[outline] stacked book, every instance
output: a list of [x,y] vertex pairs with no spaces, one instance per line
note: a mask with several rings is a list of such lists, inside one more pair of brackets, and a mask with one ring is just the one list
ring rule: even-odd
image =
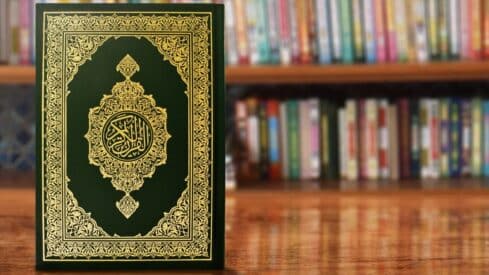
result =
[[323,64],[360,62],[367,63],[400,62],[424,62],[430,60],[469,59],[480,59],[489,56],[489,0],[224,0],[226,8],[227,63],[232,64],[260,64],[319,63]]
[[332,179],[362,180],[403,179],[428,179],[470,177],[489,177],[489,100],[478,98],[424,98],[416,99],[400,98],[392,101],[382,98],[347,99],[344,104],[319,98],[293,99],[282,101],[274,99],[260,99],[252,97],[236,101],[235,107],[235,119],[237,143],[236,149],[237,177],[244,180],[265,179],[277,180]]

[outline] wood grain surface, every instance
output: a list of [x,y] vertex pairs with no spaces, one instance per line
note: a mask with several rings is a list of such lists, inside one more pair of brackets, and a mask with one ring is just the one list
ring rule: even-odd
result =
[[[418,190],[380,192],[342,192],[331,190],[293,191],[265,190],[241,190],[227,193],[226,210],[226,270],[213,272],[198,272],[199,274],[242,273],[309,274],[489,274],[489,193],[476,190],[433,192]],[[19,182],[22,187],[0,187],[0,274],[36,274],[34,265],[34,189],[27,184]],[[161,274],[160,271],[137,272],[138,273]],[[60,272],[64,274],[87,274],[83,272]],[[121,274],[121,270],[103,273]],[[44,271],[37,274],[51,274]]]

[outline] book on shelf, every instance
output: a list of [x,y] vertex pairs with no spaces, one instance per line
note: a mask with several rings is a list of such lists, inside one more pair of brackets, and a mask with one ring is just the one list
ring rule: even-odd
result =
[[224,3],[226,11],[225,37],[226,62],[230,65],[265,64],[312,64],[350,63],[419,62],[454,59],[475,60],[489,58],[489,2],[485,0],[292,0],[216,0],[209,1],[197,0],[182,1],[178,0],[115,0],[111,1],[93,0],[1,0],[0,5],[0,63],[21,64],[30,64],[34,62],[33,31],[35,27],[32,18],[34,2],[59,3],[205,3]]
[[[479,97],[469,98],[446,97],[430,98],[414,98],[402,97],[397,99],[375,98],[347,98],[343,100],[335,100],[316,97],[279,99],[275,98],[259,99],[252,97],[238,100],[235,106],[236,135],[240,142],[235,160],[248,162],[247,164],[237,163],[237,176],[244,174],[240,170],[248,171],[262,167],[261,178],[269,180],[325,180],[340,179],[351,180],[430,179],[489,176],[489,99]],[[252,127],[245,126],[250,122]]]

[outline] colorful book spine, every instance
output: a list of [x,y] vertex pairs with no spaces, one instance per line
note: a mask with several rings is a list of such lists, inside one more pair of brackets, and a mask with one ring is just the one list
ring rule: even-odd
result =
[[439,58],[440,54],[440,46],[439,31],[438,12],[439,0],[427,0],[427,17],[429,29],[429,36],[428,34],[429,42],[429,51],[431,59],[435,59]]
[[450,99],[450,137],[449,142],[450,152],[449,169],[450,177],[455,178],[460,176],[460,164],[461,140],[460,136],[461,130],[460,107],[460,101],[457,99]]
[[289,0],[278,0],[278,10],[279,14],[278,17],[279,21],[280,39],[280,58],[281,64],[286,65],[290,64],[292,59],[291,46],[292,41],[291,40],[291,27],[290,22],[291,20],[289,10]]
[[411,170],[410,173],[412,178],[420,178],[420,121],[419,104],[419,100],[411,100],[409,104],[410,106],[410,124],[411,122],[410,131],[411,135],[410,136],[410,142],[411,140],[410,149],[410,166]]
[[387,44],[386,25],[385,0],[373,0],[374,2],[375,31],[376,51],[376,59],[378,63],[383,63],[387,61]]
[[354,45],[353,38],[352,19],[352,15],[351,0],[337,0],[340,11],[341,32],[342,56],[342,63],[353,63],[354,59]]
[[361,179],[368,179],[368,165],[367,161],[368,151],[368,142],[369,144],[368,137],[367,125],[366,104],[366,99],[360,99],[356,101],[357,107],[358,134],[358,155],[359,177]]
[[489,100],[484,100],[483,104],[484,116],[484,134],[483,138],[484,142],[484,160],[483,173],[485,177],[489,177]]
[[436,179],[440,177],[440,134],[439,111],[439,101],[435,99],[431,99],[430,102],[429,126],[430,128],[430,159],[429,157],[430,165],[431,177]]
[[299,34],[299,28],[298,15],[296,7],[296,1],[294,0],[288,0],[289,4],[290,24],[290,34],[292,63],[297,64],[295,63],[300,63],[301,50],[301,46]]
[[363,62],[365,58],[364,48],[365,44],[364,33],[364,26],[362,18],[362,14],[363,6],[362,4],[363,0],[351,0],[351,5],[352,5],[351,9],[352,13],[351,15],[352,19],[353,35],[354,51],[354,59],[359,62]]
[[460,52],[460,57],[463,59],[471,59],[470,51],[471,53],[471,36],[472,32],[471,25],[471,17],[472,9],[471,11],[472,5],[471,7],[472,0],[466,0],[460,2],[460,39],[461,43]]
[[346,114],[345,121],[346,125],[347,157],[347,180],[357,180],[358,178],[359,167],[358,162],[358,136],[357,113],[357,105],[355,101],[350,98],[346,103]]
[[289,161],[288,154],[289,156],[288,147],[289,149],[288,142],[288,131],[287,108],[287,101],[282,101],[284,102],[280,102],[279,113],[279,120],[280,138],[280,155],[281,169],[282,167],[281,173],[282,179],[287,180],[289,179]]
[[309,48],[309,59],[305,62],[308,63],[316,62],[317,60],[318,53],[317,44],[318,37],[317,36],[317,31],[316,24],[317,18],[315,10],[315,4],[316,0],[306,0],[307,16],[307,20],[308,28],[307,28]]
[[389,162],[388,155],[389,143],[388,120],[388,100],[384,99],[379,100],[378,117],[378,141],[379,153],[378,157],[379,165],[379,177],[382,179],[389,179]]
[[247,38],[248,33],[247,30],[248,26],[246,18],[246,13],[247,9],[246,0],[235,0],[235,11],[237,15],[236,20],[237,43],[238,49],[238,54],[239,64],[248,64],[250,60],[249,59],[249,55],[248,36]]
[[254,0],[255,4],[253,5],[254,9],[256,24],[256,32],[257,54],[257,60],[255,61],[252,60],[252,64],[266,64],[270,62],[270,52],[269,35],[269,31],[267,11],[268,7],[267,6],[267,0]]
[[318,53],[319,63],[324,64],[328,64],[332,62],[332,53],[331,44],[330,37],[331,39],[330,24],[330,14],[329,5],[327,5],[327,1],[316,1],[316,18],[317,28],[318,38],[317,36],[318,42]]
[[398,127],[398,123],[397,119],[398,115],[397,105],[389,105],[388,110],[388,117],[389,139],[389,175],[391,180],[398,180],[400,175],[399,170],[399,146],[398,142],[399,138]]
[[413,62],[417,61],[416,42],[415,35],[416,26],[412,25],[415,24],[415,16],[414,12],[415,6],[415,1],[405,1],[406,26],[407,40],[408,38],[407,45],[407,51],[408,55],[407,59],[409,62]]
[[483,13],[482,17],[483,23],[482,27],[483,31],[482,38],[483,43],[482,48],[483,57],[485,58],[489,58],[489,1],[487,0],[482,0],[482,5],[483,7],[482,11]]
[[374,63],[377,61],[376,36],[376,31],[374,7],[374,0],[363,0],[363,21],[365,42],[364,43],[365,61],[368,63]]
[[251,167],[251,171],[255,177],[252,178],[258,178],[258,166],[260,159],[260,148],[259,144],[260,139],[259,136],[260,134],[258,114],[258,102],[256,98],[249,98],[247,101],[248,118],[247,121],[247,134],[248,132],[247,141],[248,139],[247,147],[249,150],[249,158]]
[[270,100],[266,102],[267,106],[268,128],[268,145],[269,167],[268,173],[269,179],[274,180],[280,179],[281,175],[280,151],[279,130],[279,102],[276,100]]
[[473,177],[480,177],[482,173],[483,153],[483,125],[484,118],[483,117],[483,109],[482,102],[481,98],[474,98],[472,101],[471,111],[472,109],[472,143],[471,141],[472,148],[471,173]]
[[28,16],[32,8],[29,6],[33,4],[28,0],[20,0],[19,3],[20,20],[19,25],[19,63],[25,65],[30,64],[30,44],[32,43],[30,40],[31,37],[29,32],[31,25],[30,21],[32,17]]
[[429,59],[428,44],[427,22],[425,0],[414,0],[413,7],[413,11],[412,9],[413,14],[411,27],[414,38],[414,45],[416,53],[416,60],[419,62],[425,62]]
[[246,33],[248,41],[249,51],[249,60],[251,64],[258,64],[260,60],[259,43],[259,34],[258,19],[259,21],[257,10],[260,9],[260,0],[248,0],[244,3],[246,3],[246,12],[245,16],[246,20],[246,27],[247,33]]
[[450,153],[449,149],[450,127],[449,104],[449,99],[441,99],[440,102],[440,161],[440,172],[442,178],[447,178],[450,176],[449,171],[449,161]]
[[339,141],[339,153],[338,151],[340,168],[339,170],[341,179],[348,179],[348,156],[347,158],[348,152],[347,127],[346,118],[346,108],[342,108],[338,110],[338,119]]
[[19,9],[19,1],[8,1],[9,13],[9,34],[8,41],[10,42],[9,49],[9,64],[18,64],[19,62],[20,41],[19,37],[20,29],[19,14],[20,16]]
[[224,0],[223,2],[225,6],[225,34],[227,37],[225,41],[226,51],[226,63],[230,65],[237,65],[239,61],[238,48],[237,38],[236,31],[236,18],[234,6],[236,1],[230,0]]
[[449,8],[448,12],[449,24],[449,52],[450,58],[455,59],[460,57],[460,46],[461,42],[460,37],[460,13],[461,9],[460,4],[460,0],[449,0]]
[[8,34],[8,30],[9,30],[8,26],[9,18],[8,19],[9,13],[8,15],[9,10],[7,5],[9,1],[0,1],[0,64],[5,63],[7,63],[9,56],[8,57],[10,50],[9,51],[8,39],[9,35]]
[[330,157],[330,151],[335,150],[335,147],[330,147],[329,144],[330,130],[331,132],[328,101],[324,100],[321,100],[320,105],[320,142],[321,148],[320,146],[321,152],[321,179],[329,179],[330,177],[329,173],[330,169],[331,162]]
[[396,17],[395,19],[396,14],[394,8],[395,0],[385,0],[386,12],[386,21],[387,43],[387,60],[391,62],[396,62],[398,55],[397,35],[396,28]]
[[259,108],[259,140],[260,154],[259,167],[260,179],[264,180],[269,178],[269,165],[270,161],[269,150],[269,135],[267,111],[267,102],[264,100],[260,100],[258,108]]
[[307,2],[309,2],[305,0],[301,1],[296,1],[295,3],[297,20],[298,30],[298,35],[300,48],[299,63],[304,64],[310,63],[312,60],[312,56],[309,37],[309,29],[310,27],[308,19],[309,18]]
[[310,160],[311,150],[311,142],[310,144],[311,137],[311,130],[310,111],[309,104],[308,100],[299,100],[299,117],[300,141],[301,139],[300,148],[300,158],[301,162],[300,175],[300,179],[304,180],[311,179],[311,164]]
[[420,177],[424,179],[425,178],[429,178],[430,176],[429,159],[430,135],[428,119],[429,107],[429,99],[422,99],[419,101],[420,123],[420,157],[421,155],[420,162],[421,167],[420,172]]
[[471,52],[471,59],[481,59],[482,49],[482,15],[481,10],[483,9],[481,0],[470,0],[471,4],[471,47],[472,45]]
[[440,59],[444,60],[448,59],[449,53],[449,30],[450,32],[449,25],[449,0],[440,0],[438,7],[438,25],[439,29],[440,49]]
[[374,180],[379,179],[379,161],[378,157],[379,153],[378,138],[378,107],[377,100],[373,99],[367,99],[365,104],[366,114],[366,137],[367,153],[366,157],[367,165],[367,179]]
[[463,99],[461,102],[461,162],[460,160],[461,165],[460,170],[461,176],[471,176],[471,134],[472,136],[471,129],[471,125],[472,121],[471,116],[471,101],[467,99]]
[[396,41],[397,51],[397,56],[396,60],[402,62],[408,61],[408,35],[407,26],[406,9],[406,5],[404,0],[394,0],[394,6],[393,15],[395,18],[394,23],[395,21],[395,28],[397,43]]
[[341,61],[342,55],[342,51],[341,28],[341,22],[340,9],[338,1],[334,0],[330,0],[329,3],[331,18],[331,27],[332,49],[333,61],[337,62]]
[[249,179],[250,177],[250,173],[249,164],[252,162],[249,158],[249,150],[247,141],[248,137],[247,126],[247,122],[248,116],[246,102],[241,100],[237,100],[235,104],[236,115],[235,116],[235,122],[237,134],[236,136],[237,140],[238,147],[236,159],[237,161],[237,174],[238,178]]
[[269,62],[267,63],[274,64],[279,64],[281,59],[280,56],[280,35],[279,37],[280,32],[279,21],[278,16],[279,16],[277,7],[278,7],[278,0],[267,0],[266,3],[267,3],[268,21],[268,25],[269,51]]
[[410,177],[410,136],[409,129],[410,131],[409,110],[409,100],[406,98],[402,98],[397,101],[398,116],[398,123],[399,129],[398,131],[399,135],[400,169],[400,174],[401,178],[405,179]]
[[292,180],[298,180],[300,176],[301,163],[300,158],[300,145],[299,122],[299,110],[298,101],[294,100],[288,100],[287,103],[288,137],[288,142],[289,162],[288,160],[289,168],[289,178]]
[[308,100],[309,109],[310,131],[310,153],[309,157],[310,165],[310,178],[314,179],[318,179],[320,176],[321,161],[320,154],[320,141],[319,143],[320,135],[320,103],[318,98],[313,98]]

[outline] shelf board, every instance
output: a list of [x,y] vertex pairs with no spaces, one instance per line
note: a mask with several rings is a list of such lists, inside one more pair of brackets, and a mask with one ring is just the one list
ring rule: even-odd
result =
[[337,65],[322,66],[316,65],[290,66],[239,66],[226,68],[226,78],[228,84],[299,84],[306,83],[311,84],[334,83],[372,83],[395,82],[450,81],[483,80],[489,79],[489,61],[471,62],[461,62],[404,63],[406,64],[371,64]]
[[5,66],[0,66],[0,84],[28,84],[33,85],[35,82],[35,70],[34,66],[7,66],[3,65]]
[[[470,62],[460,61],[458,62],[445,62],[393,64],[370,64],[336,65],[323,66],[317,65],[271,66],[232,66],[226,68],[226,84],[313,84],[336,83],[372,83],[395,82],[450,81],[489,80],[489,61]],[[35,71],[34,66],[5,66],[0,66],[0,84],[35,84]]]

